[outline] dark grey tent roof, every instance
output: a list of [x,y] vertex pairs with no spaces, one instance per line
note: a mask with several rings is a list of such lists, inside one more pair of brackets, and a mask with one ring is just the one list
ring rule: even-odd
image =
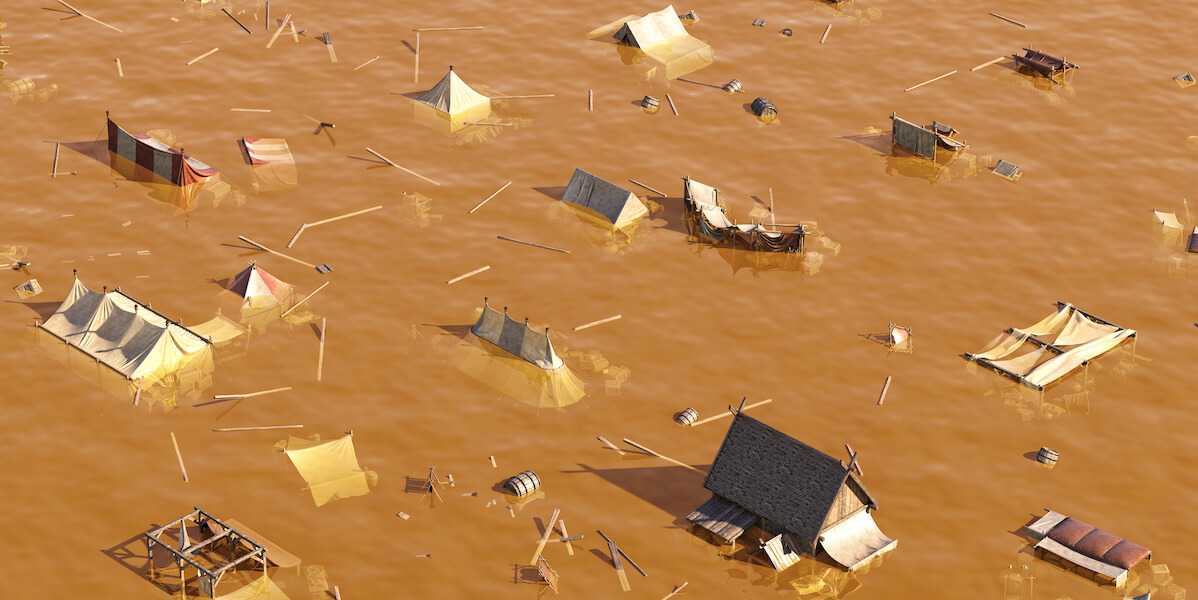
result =
[[647,214],[648,210],[633,193],[580,169],[576,169],[561,200],[577,204],[600,214],[613,224],[618,226]]
[[[818,539],[825,520],[832,508],[840,488],[851,475],[842,462],[740,412],[734,418],[704,484],[713,493],[736,503],[814,544]],[[861,486],[865,503],[876,507],[876,503]]]

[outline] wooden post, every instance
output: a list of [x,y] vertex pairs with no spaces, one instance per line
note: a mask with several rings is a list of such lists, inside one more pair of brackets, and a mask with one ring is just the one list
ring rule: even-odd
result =
[[908,92],[939,80],[947,77],[957,72],[957,69],[934,78],[923,82],[905,89],[904,92]]
[[57,168],[57,164],[59,156],[60,146],[60,142],[56,142],[55,152],[54,157],[52,169],[52,178],[56,178]]
[[303,425],[277,425],[273,426],[261,426],[243,427],[221,428],[215,428],[211,430],[214,432],[232,432],[241,431],[264,430],[287,429],[294,429],[303,428]]
[[495,458],[492,454],[489,458],[493,468],[497,468],[497,464],[496,463]]
[[251,30],[234,17],[226,8],[220,9],[228,16],[244,30],[245,30],[247,34],[252,34]]
[[509,186],[513,182],[509,181],[500,188],[495,192],[482,201],[474,207],[468,211],[468,214],[472,214],[481,207]]
[[266,31],[270,31],[270,4],[269,0],[267,0],[265,4],[265,21]]
[[437,182],[396,164],[389,159],[374,151],[367,146],[366,150],[377,157],[381,159],[388,164],[394,167],[425,180],[438,186],[441,185]]
[[252,245],[264,251],[308,267],[315,269],[315,265],[311,264],[278,252],[268,248],[243,236],[238,235],[238,238],[243,241]]
[[459,276],[445,282],[447,285],[452,284],[456,282],[472,276],[483,272],[490,269],[489,265],[485,266],[465,274]]
[[217,47],[187,62],[185,66],[189,66],[218,51],[219,51],[219,47]]
[[632,179],[629,179],[629,181],[639,186],[654,192],[658,194],[663,197],[667,197],[667,194],[649,186]]
[[174,431],[170,433],[178,461],[179,466],[182,472],[184,482],[188,482],[189,480],[181,454]]
[[416,31],[415,53],[414,66],[414,83],[418,83],[419,79],[420,48],[420,32]]
[[975,67],[971,68],[971,71],[976,71],[987,66],[994,64],[1007,58],[1006,56],[1002,56],[986,62]]
[[827,26],[820,39],[819,44],[824,44],[825,41],[830,31],[832,25],[830,22]]
[[706,474],[706,472],[685,463],[676,460],[658,453],[644,446],[632,441],[627,438],[623,438],[624,442],[651,455],[652,455],[692,471],[702,474]]
[[144,377],[138,379],[138,385],[135,396],[133,400],[133,405],[138,406],[144,382]]
[[317,378],[318,383],[322,379],[322,375],[324,352],[327,328],[327,318],[322,317],[318,361]]
[[679,114],[672,100],[671,96],[667,92],[666,97],[668,102],[674,115],[677,116]]
[[882,390],[877,403],[880,407],[883,403],[890,384],[892,380],[892,376],[887,376]]
[[365,62],[358,66],[354,69],[355,71],[360,69],[376,61],[381,57],[377,56]]
[[291,13],[288,13],[285,17],[282,23],[272,36],[268,42],[265,48],[270,48],[276,40],[280,34],[287,26],[290,22],[291,18]]
[[558,527],[561,533],[563,540],[566,544],[568,554],[572,556],[574,552],[572,545],[571,539],[568,534],[564,523],[564,519],[558,519]]
[[80,11],[69,4],[62,0],[58,0],[58,2],[69,9],[76,14],[87,19],[97,23],[103,26],[121,33],[123,33],[123,30],[103,22]]
[[[733,412],[724,412],[711,417],[710,417],[691,423],[690,426],[694,427],[705,423],[726,417],[731,416]],[[740,412],[748,410],[755,407],[770,403],[773,399],[768,399],[739,408],[736,412]]]
[[772,187],[769,187],[770,210],[771,220],[772,225],[776,224],[775,214],[774,207],[774,199],[772,189]]
[[605,438],[605,437],[601,435],[596,438],[602,442],[608,447],[616,451],[622,456],[626,454],[626,452],[616,446]]
[[287,316],[289,314],[299,306],[304,303],[330,283],[325,281],[322,285],[295,304],[286,311],[280,315],[280,318]]
[[680,585],[675,587],[672,592],[666,595],[662,600],[668,600],[677,594],[689,584],[685,581]]
[[849,444],[845,444],[846,451],[850,454],[850,459],[849,468],[856,470],[859,476],[863,476],[863,472],[857,459],[857,452],[854,451]]
[[593,88],[588,91],[588,111],[593,113]]
[[497,238],[513,242],[527,245],[545,249],[567,254],[571,253],[570,251],[544,245],[524,241],[502,236],[497,236]]
[[214,395],[213,398],[218,400],[233,399],[240,399],[269,394],[284,391],[288,391],[292,389],[292,387],[289,386],[283,387],[243,394],[236,394]]
[[[334,585],[334,592],[335,600],[342,600],[340,594],[338,585]],[[431,554],[427,555],[424,556],[430,556],[431,558]]]
[[533,557],[530,562],[530,566],[536,566],[543,550],[551,535],[555,524],[560,513],[560,509],[555,508],[550,520],[545,523],[545,530],[535,552]]
[[326,31],[323,35],[323,40],[327,47],[330,59],[333,64],[338,62],[331,40],[330,33]]
[[122,64],[120,58],[116,58],[115,61],[116,65],[118,69],[118,75],[119,77],[123,77],[123,69]]
[[1027,28],[1027,25],[1015,20],[997,14],[990,11],[990,15],[1000,19],[1014,24],[1023,28]]
[[585,329],[602,324],[617,320],[623,317],[621,315],[617,315],[599,320],[575,327],[571,330],[576,331]]

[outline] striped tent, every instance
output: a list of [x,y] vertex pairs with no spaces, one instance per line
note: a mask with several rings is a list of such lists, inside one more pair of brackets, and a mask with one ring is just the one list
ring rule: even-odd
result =
[[198,183],[218,174],[217,170],[145,134],[130,134],[117,125],[109,118],[107,122],[109,151],[120,157],[129,160],[137,166],[137,180],[163,181],[180,186]]

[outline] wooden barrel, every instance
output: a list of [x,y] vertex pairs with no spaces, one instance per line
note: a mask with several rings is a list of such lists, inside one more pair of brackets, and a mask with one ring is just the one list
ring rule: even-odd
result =
[[737,92],[741,90],[742,86],[741,82],[737,79],[733,79],[722,87],[726,92],[733,93]]
[[1041,447],[1037,455],[1036,461],[1049,467],[1054,467],[1058,460],[1059,453],[1046,447]]
[[697,420],[698,414],[694,408],[689,407],[684,410],[676,414],[674,418],[675,421],[683,425],[689,425]]
[[751,108],[756,116],[763,118],[770,118],[778,116],[776,108],[771,101],[763,97],[757,97],[751,104]]
[[520,473],[510,478],[503,483],[503,487],[517,497],[522,497],[532,493],[541,487],[541,480],[535,472],[528,470]]
[[651,96],[645,95],[640,105],[645,109],[654,110],[658,109],[659,105],[659,100]]

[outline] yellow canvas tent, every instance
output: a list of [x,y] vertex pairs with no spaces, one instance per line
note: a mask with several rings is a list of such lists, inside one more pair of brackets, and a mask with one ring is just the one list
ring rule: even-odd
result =
[[415,100],[429,106],[440,112],[452,117],[468,113],[483,112],[484,116],[490,112],[490,98],[477,92],[458,77],[451,66],[448,73],[430,90]]
[[646,52],[681,37],[689,36],[674,10],[673,6],[669,5],[664,9],[651,13],[643,17],[625,22],[613,36],[620,42],[637,47]]
[[359,466],[353,444],[351,434],[332,441],[315,441],[291,436],[288,441],[285,453],[305,480],[317,506],[322,506],[333,500],[364,495],[370,492],[366,471]]

